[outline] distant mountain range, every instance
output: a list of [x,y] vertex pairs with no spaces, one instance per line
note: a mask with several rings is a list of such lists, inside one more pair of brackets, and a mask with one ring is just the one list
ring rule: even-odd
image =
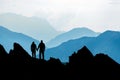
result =
[[100,33],[95,32],[87,28],[75,28],[69,31],[59,35],[54,38],[47,43],[47,45],[49,48],[58,46],[59,45],[62,43],[72,39],[77,39],[82,37],[86,37],[84,36],[89,37],[94,37],[99,35]]
[[20,44],[21,44],[22,48],[23,46],[25,50],[31,54],[30,47],[32,42],[35,41],[36,45],[37,43],[38,45],[39,41],[33,38],[28,36],[21,33],[13,32],[1,26],[0,27],[0,44],[2,44],[5,48],[8,53],[10,49],[13,49],[13,43],[16,42]]
[[73,52],[78,50],[84,46],[85,44],[92,52],[93,54],[94,52],[94,55],[98,53],[105,53],[115,60],[116,61],[120,63],[120,32],[114,31],[107,31],[103,33],[96,37],[83,37],[78,39],[70,40],[66,42],[65,42],[58,46],[53,48],[47,49],[46,54],[46,59],[47,59],[51,56],[58,58],[60,58],[60,60],[64,62],[68,61],[68,56],[70,56]]
[[48,41],[50,40],[56,36],[62,32],[60,32],[56,31],[50,24],[48,21],[42,18],[32,17],[27,17],[15,14],[9,13],[5,13],[7,14],[0,14],[0,25],[3,26],[4,26],[9,29],[13,31],[22,33],[30,36],[38,40],[41,40],[42,39],[47,42]]
[[[103,33],[96,37],[84,37],[76,39],[73,39],[66,42],[64,42],[60,45],[56,47],[47,49],[45,53],[45,59],[49,59],[51,56],[57,58],[58,58],[63,62],[67,62],[68,60],[68,56],[70,56],[73,52],[78,50],[84,46],[86,46],[91,50],[94,55],[98,53],[105,53],[111,57],[112,58],[119,63],[120,63],[120,32],[114,31],[107,31]],[[33,40],[38,46],[39,41],[33,38],[28,36],[21,33],[14,32],[7,29],[1,26],[0,27],[0,44],[2,44],[5,48],[8,53],[9,51],[9,50],[13,48],[13,43],[16,42],[20,44],[21,44],[22,47],[30,54],[31,54],[30,47],[30,46]]]

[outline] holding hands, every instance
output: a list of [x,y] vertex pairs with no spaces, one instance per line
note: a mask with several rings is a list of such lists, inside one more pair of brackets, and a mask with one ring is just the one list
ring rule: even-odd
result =
[[38,51],[38,48],[36,48],[36,51]]

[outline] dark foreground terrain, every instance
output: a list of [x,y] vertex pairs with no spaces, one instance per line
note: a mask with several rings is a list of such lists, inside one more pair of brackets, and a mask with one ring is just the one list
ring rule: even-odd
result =
[[69,62],[65,64],[64,64],[58,59],[52,58],[52,57],[48,60],[41,60],[33,58],[17,43],[14,43],[14,49],[7,53],[2,45],[0,45],[0,79],[3,80],[24,80],[89,80],[87,79],[91,80],[95,79],[96,80],[120,80],[120,64],[119,64],[109,57],[109,56],[102,53],[98,54],[94,56],[93,55],[85,45],[82,49],[81,49],[76,52],[78,53],[74,53],[70,56],[69,57]]

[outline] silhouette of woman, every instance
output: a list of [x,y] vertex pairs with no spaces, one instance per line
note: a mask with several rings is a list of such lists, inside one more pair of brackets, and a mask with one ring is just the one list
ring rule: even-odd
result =
[[32,41],[31,47],[32,57],[36,58],[36,53],[37,47],[35,43],[33,42]]

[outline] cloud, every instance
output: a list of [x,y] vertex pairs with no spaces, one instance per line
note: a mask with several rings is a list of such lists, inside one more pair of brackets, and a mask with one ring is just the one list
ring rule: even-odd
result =
[[115,5],[120,5],[120,0],[110,0],[110,4]]
[[1,0],[0,3],[0,8],[2,13],[2,11],[5,12],[15,12],[21,14],[23,14],[27,16],[32,15],[35,13],[41,11],[39,10],[51,12],[55,14],[58,13],[64,12],[66,11],[71,12],[69,11],[73,12],[74,10],[74,12],[78,11],[76,12],[80,11],[78,12],[82,11],[93,10],[97,8],[104,0],[96,0],[98,1],[94,0]]
[[96,31],[104,31],[108,29],[119,30],[120,30],[119,25],[120,25],[119,20],[120,22],[120,15],[119,17],[120,11],[120,4],[119,6],[120,0],[0,0],[0,13],[13,12],[11,13],[21,14],[25,16],[29,16],[29,17],[33,16],[37,16],[40,17],[45,18],[49,21],[51,25],[58,30],[67,30],[71,29],[75,27],[87,27]]

